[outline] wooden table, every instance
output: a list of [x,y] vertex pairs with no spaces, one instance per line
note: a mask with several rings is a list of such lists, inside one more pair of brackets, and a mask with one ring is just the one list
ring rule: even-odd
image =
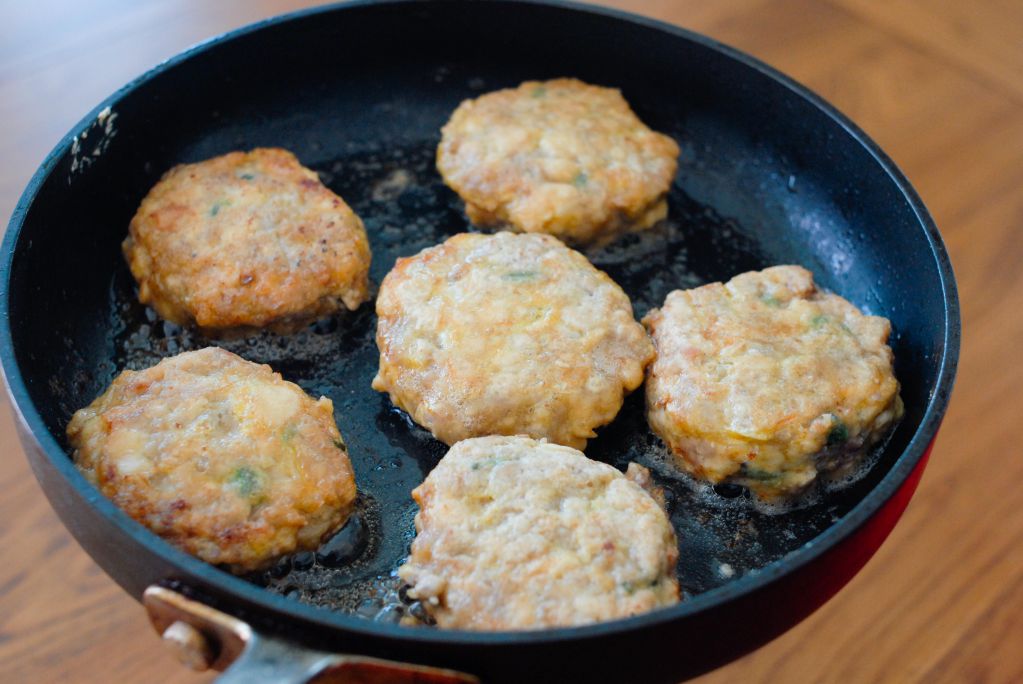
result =
[[[700,682],[1023,682],[1023,450],[1020,446],[1023,320],[1023,4],[1016,0],[965,2],[958,0],[620,0],[612,4],[700,31],[751,53],[809,85],[858,122],[900,164],[934,214],[952,254],[964,310],[964,343],[956,391],[930,466],[906,516],[880,552],[848,587],[807,621],[754,654],[702,678]],[[297,0],[97,0],[36,0],[0,3],[0,217],[8,217],[30,175],[56,141],[97,102],[148,67],[198,41],[247,22],[314,3]],[[31,476],[15,436],[8,408],[0,409],[0,681],[201,682],[212,676],[186,672],[164,652],[141,609],[100,571],[63,529]]]

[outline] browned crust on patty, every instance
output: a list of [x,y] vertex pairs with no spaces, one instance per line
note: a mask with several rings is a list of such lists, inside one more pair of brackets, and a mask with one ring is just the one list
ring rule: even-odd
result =
[[316,401],[266,366],[248,362],[220,348],[207,348],[169,358],[146,370],[122,372],[99,398],[73,415],[67,429],[75,464],[90,482],[127,514],[173,544],[212,564],[224,564],[237,573],[263,568],[281,555],[316,547],[344,524],[354,506],[356,493],[354,477],[346,449],[335,424],[330,400],[322,397]]
[[644,369],[653,356],[653,348],[621,288],[580,254],[549,235],[463,233],[409,258],[400,259],[382,283],[377,302],[378,323],[376,340],[380,353],[380,367],[372,385],[448,445],[474,436],[526,434],[582,449],[595,428],[610,422],[621,408],[624,396],[642,383]]
[[162,318],[183,325],[195,324],[207,332],[244,331],[265,326],[285,333],[344,307],[354,309],[368,299],[369,244],[361,221],[341,198],[322,185],[315,172],[303,167],[291,152],[274,148],[261,148],[246,152],[233,152],[198,163],[179,165],[167,172],[145,197],[130,224],[122,249],[139,287],[139,301],[152,306]]
[[647,228],[667,215],[666,195],[676,172],[679,147],[670,137],[653,131],[640,121],[618,90],[591,85],[569,77],[542,82],[528,81],[515,88],[495,91],[461,103],[442,130],[442,139],[437,152],[437,166],[446,183],[464,199],[468,216],[475,225],[551,234],[574,244],[602,244],[622,233]]
[[[408,562],[399,569],[399,575],[411,585],[410,595],[421,600],[441,628],[480,630],[517,630],[579,625],[625,617],[676,603],[680,597],[675,572],[678,551],[675,533],[660,503],[640,485],[610,466],[588,459],[577,450],[520,436],[506,437],[493,436],[464,440],[455,445],[413,494],[421,509],[416,518],[417,533]],[[630,467],[630,475],[643,481],[645,473],[639,467]]]
[[649,369],[646,387],[647,413],[651,428],[669,445],[680,467],[700,479],[715,483],[729,481],[743,484],[768,501],[798,493],[817,478],[819,472],[852,471],[872,447],[887,436],[903,410],[889,345],[890,323],[884,318],[865,315],[842,297],[816,289],[811,272],[799,266],[779,266],[739,275],[729,281],[670,293],[662,308],[651,310],[644,319],[658,353]]

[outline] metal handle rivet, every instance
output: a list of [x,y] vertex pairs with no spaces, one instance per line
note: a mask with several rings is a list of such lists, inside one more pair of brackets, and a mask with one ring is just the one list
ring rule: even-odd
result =
[[195,671],[203,671],[208,670],[213,661],[213,650],[207,638],[202,632],[191,625],[180,620],[174,622],[163,631],[162,637],[164,642],[180,662]]

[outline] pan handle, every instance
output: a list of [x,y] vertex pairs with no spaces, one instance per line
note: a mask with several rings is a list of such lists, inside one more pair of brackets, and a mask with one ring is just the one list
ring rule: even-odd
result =
[[224,673],[215,681],[219,684],[302,684],[314,681],[321,684],[480,684],[475,676],[450,670],[409,664],[359,656],[318,651],[278,637],[257,632],[247,623],[165,587],[153,585],[144,591],[143,602],[152,624],[181,662],[196,670],[215,669]]

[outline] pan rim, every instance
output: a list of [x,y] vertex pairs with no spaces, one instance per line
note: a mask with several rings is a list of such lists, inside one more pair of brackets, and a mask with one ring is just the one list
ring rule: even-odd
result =
[[287,22],[317,15],[376,5],[460,5],[473,0],[355,0],[299,10],[263,20],[217,35],[157,64],[107,97],[65,134],[34,173],[16,206],[2,241],[3,256],[0,265],[0,358],[3,376],[15,417],[34,439],[47,459],[99,513],[151,553],[189,576],[196,577],[233,605],[255,606],[277,616],[312,627],[414,643],[495,647],[584,639],[657,626],[679,620],[754,593],[809,564],[857,531],[882,508],[914,470],[934,439],[949,402],[957,368],[961,334],[960,306],[950,257],[937,228],[918,194],[892,160],[853,122],[813,91],[750,55],[693,31],[621,10],[565,0],[495,0],[494,4],[540,6],[593,15],[662,32],[709,48],[762,74],[819,110],[862,146],[905,198],[927,238],[941,283],[945,320],[937,381],[915,433],[883,479],[844,517],[806,544],[755,572],[672,606],[637,616],[585,626],[529,631],[479,632],[460,630],[428,630],[378,623],[354,616],[304,604],[268,592],[180,551],[126,515],[85,480],[45,424],[32,399],[15,357],[9,302],[11,268],[25,219],[41,187],[68,151],[75,137],[87,129],[104,109],[113,107],[133,90],[194,57],[240,37]]

